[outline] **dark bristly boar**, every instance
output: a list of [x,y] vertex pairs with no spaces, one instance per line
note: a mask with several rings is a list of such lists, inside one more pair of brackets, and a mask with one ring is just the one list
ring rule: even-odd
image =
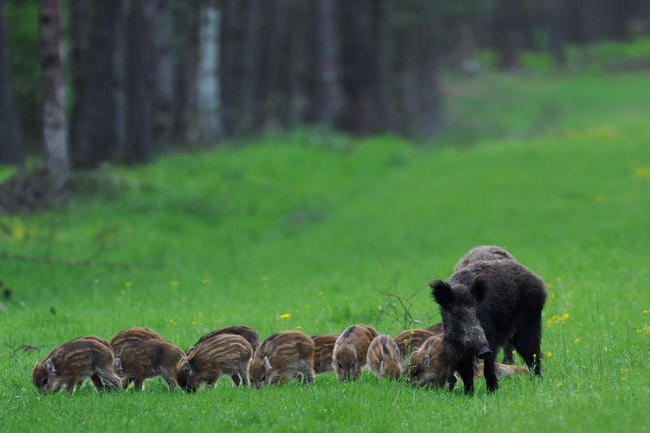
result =
[[248,341],[252,348],[253,352],[256,351],[259,344],[259,333],[255,330],[247,326],[232,326],[213,331],[203,336],[191,347],[186,351],[187,355],[190,355],[196,346],[200,343],[205,340],[213,337],[217,335],[225,334],[229,334],[238,335],[244,338]]
[[114,362],[118,374],[122,379],[123,389],[127,389],[130,383],[134,383],[134,389],[141,392],[145,380],[160,376],[168,385],[171,391],[175,390],[177,384],[175,370],[176,365],[185,355],[182,349],[167,341],[160,339],[148,339],[150,340],[134,341],[122,347]]
[[544,281],[524,266],[513,260],[502,260],[498,261],[479,261],[471,264],[452,275],[447,282],[435,281],[431,283],[433,297],[440,307],[444,331],[444,340],[451,353],[453,368],[461,375],[467,395],[473,393],[473,367],[475,358],[484,359],[484,373],[488,391],[493,392],[498,388],[498,381],[495,370],[495,355],[505,342],[510,341],[530,369],[534,369],[536,375],[541,376],[540,354],[541,336],[541,314],[546,298],[546,291]]
[[366,362],[372,372],[378,377],[393,379],[398,380],[404,372],[406,365],[400,353],[398,346],[393,338],[387,335],[379,335],[372,340],[367,352]]
[[276,385],[283,380],[290,381],[299,374],[303,376],[303,380],[308,383],[312,383],[314,379],[313,361],[314,357],[314,343],[312,339],[301,331],[284,331],[269,336],[259,347],[249,365],[249,374],[251,385],[255,388],[259,388],[265,385]]
[[375,329],[366,325],[357,324],[349,327],[342,333],[340,334],[335,343],[333,357],[333,364],[340,381],[351,380],[355,380],[361,376],[362,372],[362,368],[366,362],[367,352],[371,342],[378,335]]
[[119,355],[119,353],[123,347],[130,343],[137,341],[141,341],[155,339],[163,340],[163,337],[155,331],[146,327],[135,327],[127,329],[121,331],[111,339],[110,344],[113,349],[114,353]]
[[[461,258],[454,268],[454,273],[477,261],[516,260],[512,254],[503,248],[492,245],[485,245],[472,248]],[[509,340],[503,344],[503,362],[507,364],[514,364],[513,351],[513,347]]]
[[249,385],[249,378],[247,372],[248,365],[253,353],[250,343],[240,335],[228,334],[218,334],[195,345],[193,352],[180,360],[176,366],[176,377],[178,385],[187,392],[195,392],[204,384],[209,387],[213,386],[223,375],[230,375],[235,386],[241,385],[245,386]]
[[395,337],[395,341],[400,351],[401,356],[405,359],[408,359],[412,353],[416,351],[424,342],[428,338],[435,335],[434,333],[423,329],[409,329],[399,333]]
[[481,245],[483,246],[478,246],[471,249],[461,258],[454,268],[454,272],[456,272],[475,262],[482,261],[517,260],[508,251],[500,247],[492,245]]
[[311,337],[314,343],[314,370],[316,374],[328,372],[333,370],[332,357],[335,343],[338,336],[337,334],[322,334]]
[[58,392],[63,386],[69,392],[73,393],[77,385],[81,384],[87,378],[91,378],[96,390],[101,391],[105,388],[114,389],[118,388],[120,381],[116,374],[113,363],[113,353],[106,341],[98,337],[91,336],[78,338],[65,343],[52,351],[41,361],[35,364],[32,372],[33,382],[37,389],[43,394]]

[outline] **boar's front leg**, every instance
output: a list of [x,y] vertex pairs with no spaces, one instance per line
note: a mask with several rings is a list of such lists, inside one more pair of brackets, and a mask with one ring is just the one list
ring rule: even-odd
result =
[[471,356],[460,361],[457,370],[464,384],[464,393],[467,395],[473,395],[474,391],[474,374],[473,361]]
[[493,351],[493,354],[488,357],[484,359],[484,375],[488,392],[495,392],[498,388],[498,381],[495,370],[495,355],[496,351]]
[[104,387],[104,385],[101,379],[97,374],[93,374],[91,377],[91,380],[94,386],[98,392],[99,392],[103,391]]

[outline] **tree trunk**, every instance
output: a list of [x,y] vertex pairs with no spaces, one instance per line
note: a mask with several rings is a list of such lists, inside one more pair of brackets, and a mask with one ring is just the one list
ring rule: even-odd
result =
[[5,28],[4,7],[4,1],[0,0],[0,131],[2,143],[0,146],[0,164],[16,164],[21,163],[24,159],[24,152],[22,146],[22,137],[18,120],[18,115],[11,78],[9,59],[9,51]]
[[260,118],[258,112],[261,108],[257,99],[259,84],[257,70],[259,63],[259,46],[262,3],[263,0],[248,0],[247,5],[245,24],[245,37],[242,55],[244,64],[242,86],[241,124],[240,130],[244,132],[250,132],[259,128],[260,125],[255,122]]
[[201,7],[200,15],[199,42],[200,51],[197,82],[198,92],[198,115],[201,138],[202,142],[212,143],[218,140],[222,134],[222,127],[220,103],[219,58],[220,13],[214,3],[209,2]]
[[237,129],[238,120],[239,86],[239,76],[240,44],[239,30],[241,18],[240,8],[243,3],[236,0],[224,0],[222,4],[223,20],[220,37],[221,45],[221,56],[220,60],[221,68],[221,103],[224,132],[227,134],[233,134]]
[[52,179],[52,185],[55,190],[64,185],[69,175],[69,163],[64,94],[64,81],[62,55],[62,46],[63,36],[61,18],[61,7],[60,0],[41,0],[40,17],[40,28],[44,90],[43,98],[44,108],[44,123],[43,130],[46,166]]
[[338,119],[340,111],[343,107],[342,92],[340,85],[337,58],[338,41],[335,22],[336,13],[334,0],[321,0],[316,3],[316,17],[315,21],[317,38],[317,45],[316,49],[317,55],[316,69],[318,80],[315,105],[317,110],[317,120],[326,127],[333,127]]
[[156,0],[156,6],[154,24],[155,61],[156,65],[154,69],[155,73],[154,134],[158,142],[168,143],[172,140],[173,130],[174,81],[174,62],[173,53],[174,31],[172,9],[172,0]]
[[[75,25],[77,29],[76,33],[84,29],[81,35],[76,34],[74,39],[81,46],[74,49],[76,70],[75,85],[75,102],[72,116],[73,120],[71,147],[73,164],[78,167],[87,168],[95,167],[101,162],[109,159],[114,155],[117,137],[116,132],[117,110],[115,98],[115,87],[116,81],[114,63],[116,29],[121,0],[114,0],[110,2],[90,2],[85,10],[77,10],[73,15],[77,21]],[[77,8],[86,1],[77,2]]]
[[155,5],[154,0],[137,0],[132,3],[128,19],[127,74],[127,159],[133,162],[149,162],[153,156],[153,106],[154,86],[153,79],[154,75],[153,42],[153,28],[152,21]]
[[197,87],[197,79],[199,59],[198,51],[199,45],[199,9],[198,2],[192,1],[177,4],[178,6],[175,15],[176,26],[179,30],[175,39],[176,58],[174,68],[175,81],[174,90],[175,97],[174,110],[174,134],[177,139],[186,142],[192,143],[198,140],[200,135],[197,118],[197,102],[198,98]]
[[520,53],[524,42],[524,36],[522,30],[522,26],[526,21],[526,11],[522,0],[502,0],[497,7],[494,18],[496,45],[500,55],[500,69],[515,71],[521,69]]
[[548,48],[557,65],[566,65],[567,60],[564,50],[564,46],[566,38],[565,31],[566,22],[565,21],[565,14],[563,4],[557,0],[544,0],[542,5],[543,9],[543,14],[548,34]]

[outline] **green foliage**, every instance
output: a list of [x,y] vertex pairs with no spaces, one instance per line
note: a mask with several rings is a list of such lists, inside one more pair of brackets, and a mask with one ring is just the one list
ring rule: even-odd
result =
[[[516,431],[649,431],[645,423],[650,385],[647,372],[650,307],[647,222],[650,211],[650,148],[648,72],[610,76],[591,74],[516,77],[489,74],[481,78],[451,80],[448,88],[456,94],[452,112],[467,117],[474,110],[481,145],[470,148],[417,146],[387,136],[358,140],[305,130],[194,155],[167,155],[148,167],[106,167],[102,174],[124,190],[117,196],[83,197],[44,213],[0,218],[0,253],[55,259],[62,263],[48,264],[1,259],[0,274],[12,297],[0,301],[0,421],[3,431],[279,431],[441,432]],[[149,382],[143,393],[117,392],[98,395],[88,384],[72,395],[39,396],[31,383],[31,366],[57,344],[81,335],[94,334],[109,338],[124,327],[148,325],[185,349],[208,330],[237,323],[252,325],[265,337],[279,330],[301,328],[309,334],[338,331],[355,322],[366,322],[393,336],[401,329],[378,310],[383,300],[377,289],[406,294],[421,290],[411,314],[426,326],[440,320],[425,283],[449,276],[456,261],[472,246],[492,243],[504,246],[548,283],[549,298],[544,311],[544,379],[504,378],[496,395],[487,395],[482,379],[473,399],[456,392],[417,389],[400,382],[379,381],[366,372],[360,382],[340,384],[333,374],[319,376],[312,387],[290,384],[265,390],[234,389],[226,378],[214,390],[170,394],[160,378]],[[545,104],[560,107],[543,128],[536,127]],[[12,352],[23,343],[42,347],[39,353]],[[80,258],[96,262],[88,267],[64,263]],[[133,264],[132,268],[109,266],[102,262]]]

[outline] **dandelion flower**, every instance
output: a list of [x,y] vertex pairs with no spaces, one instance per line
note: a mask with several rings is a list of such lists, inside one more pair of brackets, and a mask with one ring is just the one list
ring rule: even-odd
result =
[[551,353],[550,351],[546,353],[547,358],[548,357],[552,357],[552,351]]
[[268,277],[266,276],[262,276],[262,281],[264,282],[268,281]]
[[126,281],[125,284],[126,287],[128,288],[132,287],[133,283],[130,281]]
[[283,314],[278,318],[283,319],[287,319],[291,318],[292,314],[290,313],[287,313]]
[[551,283],[547,283],[547,288],[549,289],[553,288],[553,284]]
[[172,287],[175,287],[179,285],[179,282],[177,281],[171,281],[170,284]]
[[410,334],[414,334],[414,331],[412,330],[411,329]]
[[621,381],[625,381],[627,379],[625,377],[621,377],[620,379]]
[[301,330],[304,329],[300,326],[297,326],[296,328],[297,330]]
[[644,309],[642,313],[642,314],[646,315],[649,314],[649,310],[645,309]]
[[[100,280],[98,279],[94,279],[94,284],[99,284]],[[645,312],[644,313],[645,315]]]
[[203,279],[202,282],[204,284],[208,284],[209,280],[210,279]]
[[580,338],[576,338],[574,341],[575,344],[577,344],[581,342],[581,339]]
[[322,296],[323,294],[322,290],[321,292],[320,290],[318,293],[318,296]]
[[561,277],[556,277],[556,281],[559,282],[561,281]]
[[625,368],[620,368],[620,372],[622,372],[622,373],[627,371],[627,369]]
[[559,388],[563,386],[563,383],[562,382],[558,382],[556,385],[557,388]]

